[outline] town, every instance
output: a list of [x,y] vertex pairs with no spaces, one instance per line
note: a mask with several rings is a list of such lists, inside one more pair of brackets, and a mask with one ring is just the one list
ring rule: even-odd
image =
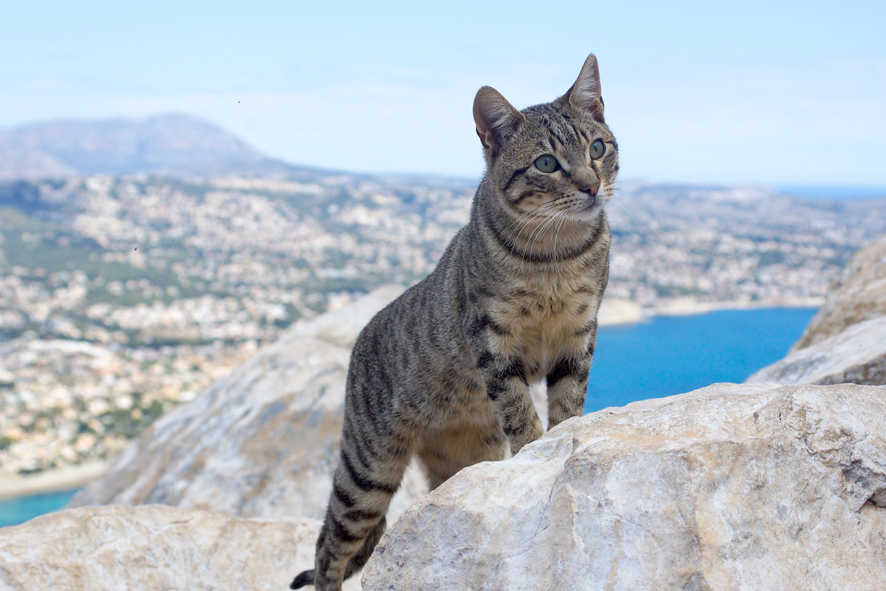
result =
[[[430,272],[454,233],[468,221],[474,186],[462,181],[363,177],[343,173],[306,181],[234,177],[187,180],[144,176],[86,176],[49,181],[9,183],[0,187],[0,474],[28,474],[112,457],[165,411],[190,399],[298,321],[336,308],[385,283],[411,284]],[[815,202],[756,187],[701,187],[621,182],[607,211],[614,235],[607,299],[629,301],[649,315],[730,306],[816,306],[853,252],[886,228],[886,207],[856,201]]]

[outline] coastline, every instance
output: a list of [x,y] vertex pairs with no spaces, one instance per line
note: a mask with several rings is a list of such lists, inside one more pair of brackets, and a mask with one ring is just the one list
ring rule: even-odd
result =
[[732,301],[709,302],[696,300],[692,298],[679,298],[662,301],[651,307],[643,307],[630,300],[614,298],[608,299],[604,298],[599,311],[598,327],[634,324],[647,321],[658,316],[689,316],[724,310],[748,310],[772,308],[820,308],[824,303],[824,298],[809,298],[769,301],[742,302]]
[[103,461],[87,462],[80,465],[48,470],[30,476],[0,476],[0,500],[12,498],[66,490],[81,487],[105,473],[108,467],[108,463]]
[[[603,327],[631,325],[648,321],[657,316],[687,316],[707,313],[722,310],[745,310],[769,308],[804,308],[821,307],[825,298],[815,298],[761,302],[701,302],[691,298],[681,298],[663,301],[652,307],[643,307],[633,301],[615,298],[605,299],[601,306],[598,321],[599,326]],[[108,470],[108,462],[96,461],[79,465],[47,470],[37,474],[26,476],[0,475],[0,500],[66,490],[80,487],[99,477]]]

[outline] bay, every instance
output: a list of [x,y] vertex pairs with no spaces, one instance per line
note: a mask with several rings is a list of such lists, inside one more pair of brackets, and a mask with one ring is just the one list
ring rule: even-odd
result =
[[[771,308],[767,309],[717,311],[699,315],[675,317],[657,317],[640,324],[600,328],[584,412],[592,412],[611,406],[621,406],[637,400],[667,396],[686,392],[718,382],[742,382],[753,372],[782,358],[797,340],[816,311],[812,308]],[[75,489],[4,500],[0,501],[0,527],[19,524],[38,515],[63,508],[75,493]]]
[[69,489],[71,490],[58,491],[0,500],[0,527],[17,525],[37,516],[61,509],[68,504],[71,498],[79,489]]
[[688,316],[660,316],[639,324],[600,328],[586,397],[585,412],[593,412],[611,406],[622,406],[634,401],[683,393],[718,382],[742,382],[754,372],[784,357],[790,348],[799,338],[817,310],[813,308],[767,308],[748,310],[726,310]]

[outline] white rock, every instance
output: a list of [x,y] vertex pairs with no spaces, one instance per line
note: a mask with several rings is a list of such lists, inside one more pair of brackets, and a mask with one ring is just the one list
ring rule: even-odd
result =
[[721,589],[886,589],[886,386],[779,386],[772,384],[718,385],[680,396],[645,401],[567,421],[509,461],[479,464],[464,470],[407,510],[383,539],[364,571],[363,588],[369,590]]
[[318,339],[350,350],[354,344],[360,331],[377,312],[401,294],[405,289],[400,285],[389,285],[377,288],[368,295],[334,311],[323,314],[309,321],[297,324],[280,339],[285,342],[301,339],[307,337]]
[[841,332],[851,325],[875,318],[886,316],[886,234],[862,248],[855,254],[845,268],[840,278],[830,288],[825,302],[793,349],[795,351],[820,342]]
[[804,333],[785,358],[755,373],[746,381],[753,382],[771,381],[783,383],[833,384],[838,383],[851,383],[873,385],[886,385],[886,234],[861,249],[853,256],[840,278],[829,290],[825,303],[812,320]]
[[[337,463],[349,348],[370,317],[403,290],[396,288],[382,288],[348,306],[296,328],[277,342],[265,348],[189,403],[177,408],[155,422],[115,460],[107,474],[84,488],[72,501],[73,506],[117,503],[130,504],[156,503],[224,512],[245,517],[307,517],[322,519],[331,489],[331,475]],[[427,491],[424,478],[414,466],[407,473],[404,484],[392,503],[389,521],[393,521],[402,509]]]
[[[38,517],[20,526],[0,528],[0,590],[36,589],[63,589],[115,591],[175,589],[202,590],[286,589],[296,573],[312,567],[314,544],[320,525],[319,521],[309,519],[273,522],[241,519],[215,513],[156,505],[135,507],[119,506],[74,509]],[[346,582],[345,591],[359,590],[359,581]]]
[[823,384],[850,383],[875,385],[886,384],[886,316],[847,326],[842,332],[790,353],[783,359],[757,372],[748,378],[747,382],[775,382],[793,384]]

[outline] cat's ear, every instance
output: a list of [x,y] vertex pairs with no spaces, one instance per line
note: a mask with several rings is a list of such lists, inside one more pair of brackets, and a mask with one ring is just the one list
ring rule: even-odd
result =
[[589,112],[596,121],[603,122],[604,105],[602,98],[599,72],[597,60],[594,54],[590,54],[586,59],[577,79],[564,98],[568,97],[568,103],[576,110]]
[[497,91],[491,87],[485,85],[476,94],[473,106],[473,112],[477,133],[485,149],[496,150],[501,149],[502,145],[514,132],[524,116],[514,107]]

